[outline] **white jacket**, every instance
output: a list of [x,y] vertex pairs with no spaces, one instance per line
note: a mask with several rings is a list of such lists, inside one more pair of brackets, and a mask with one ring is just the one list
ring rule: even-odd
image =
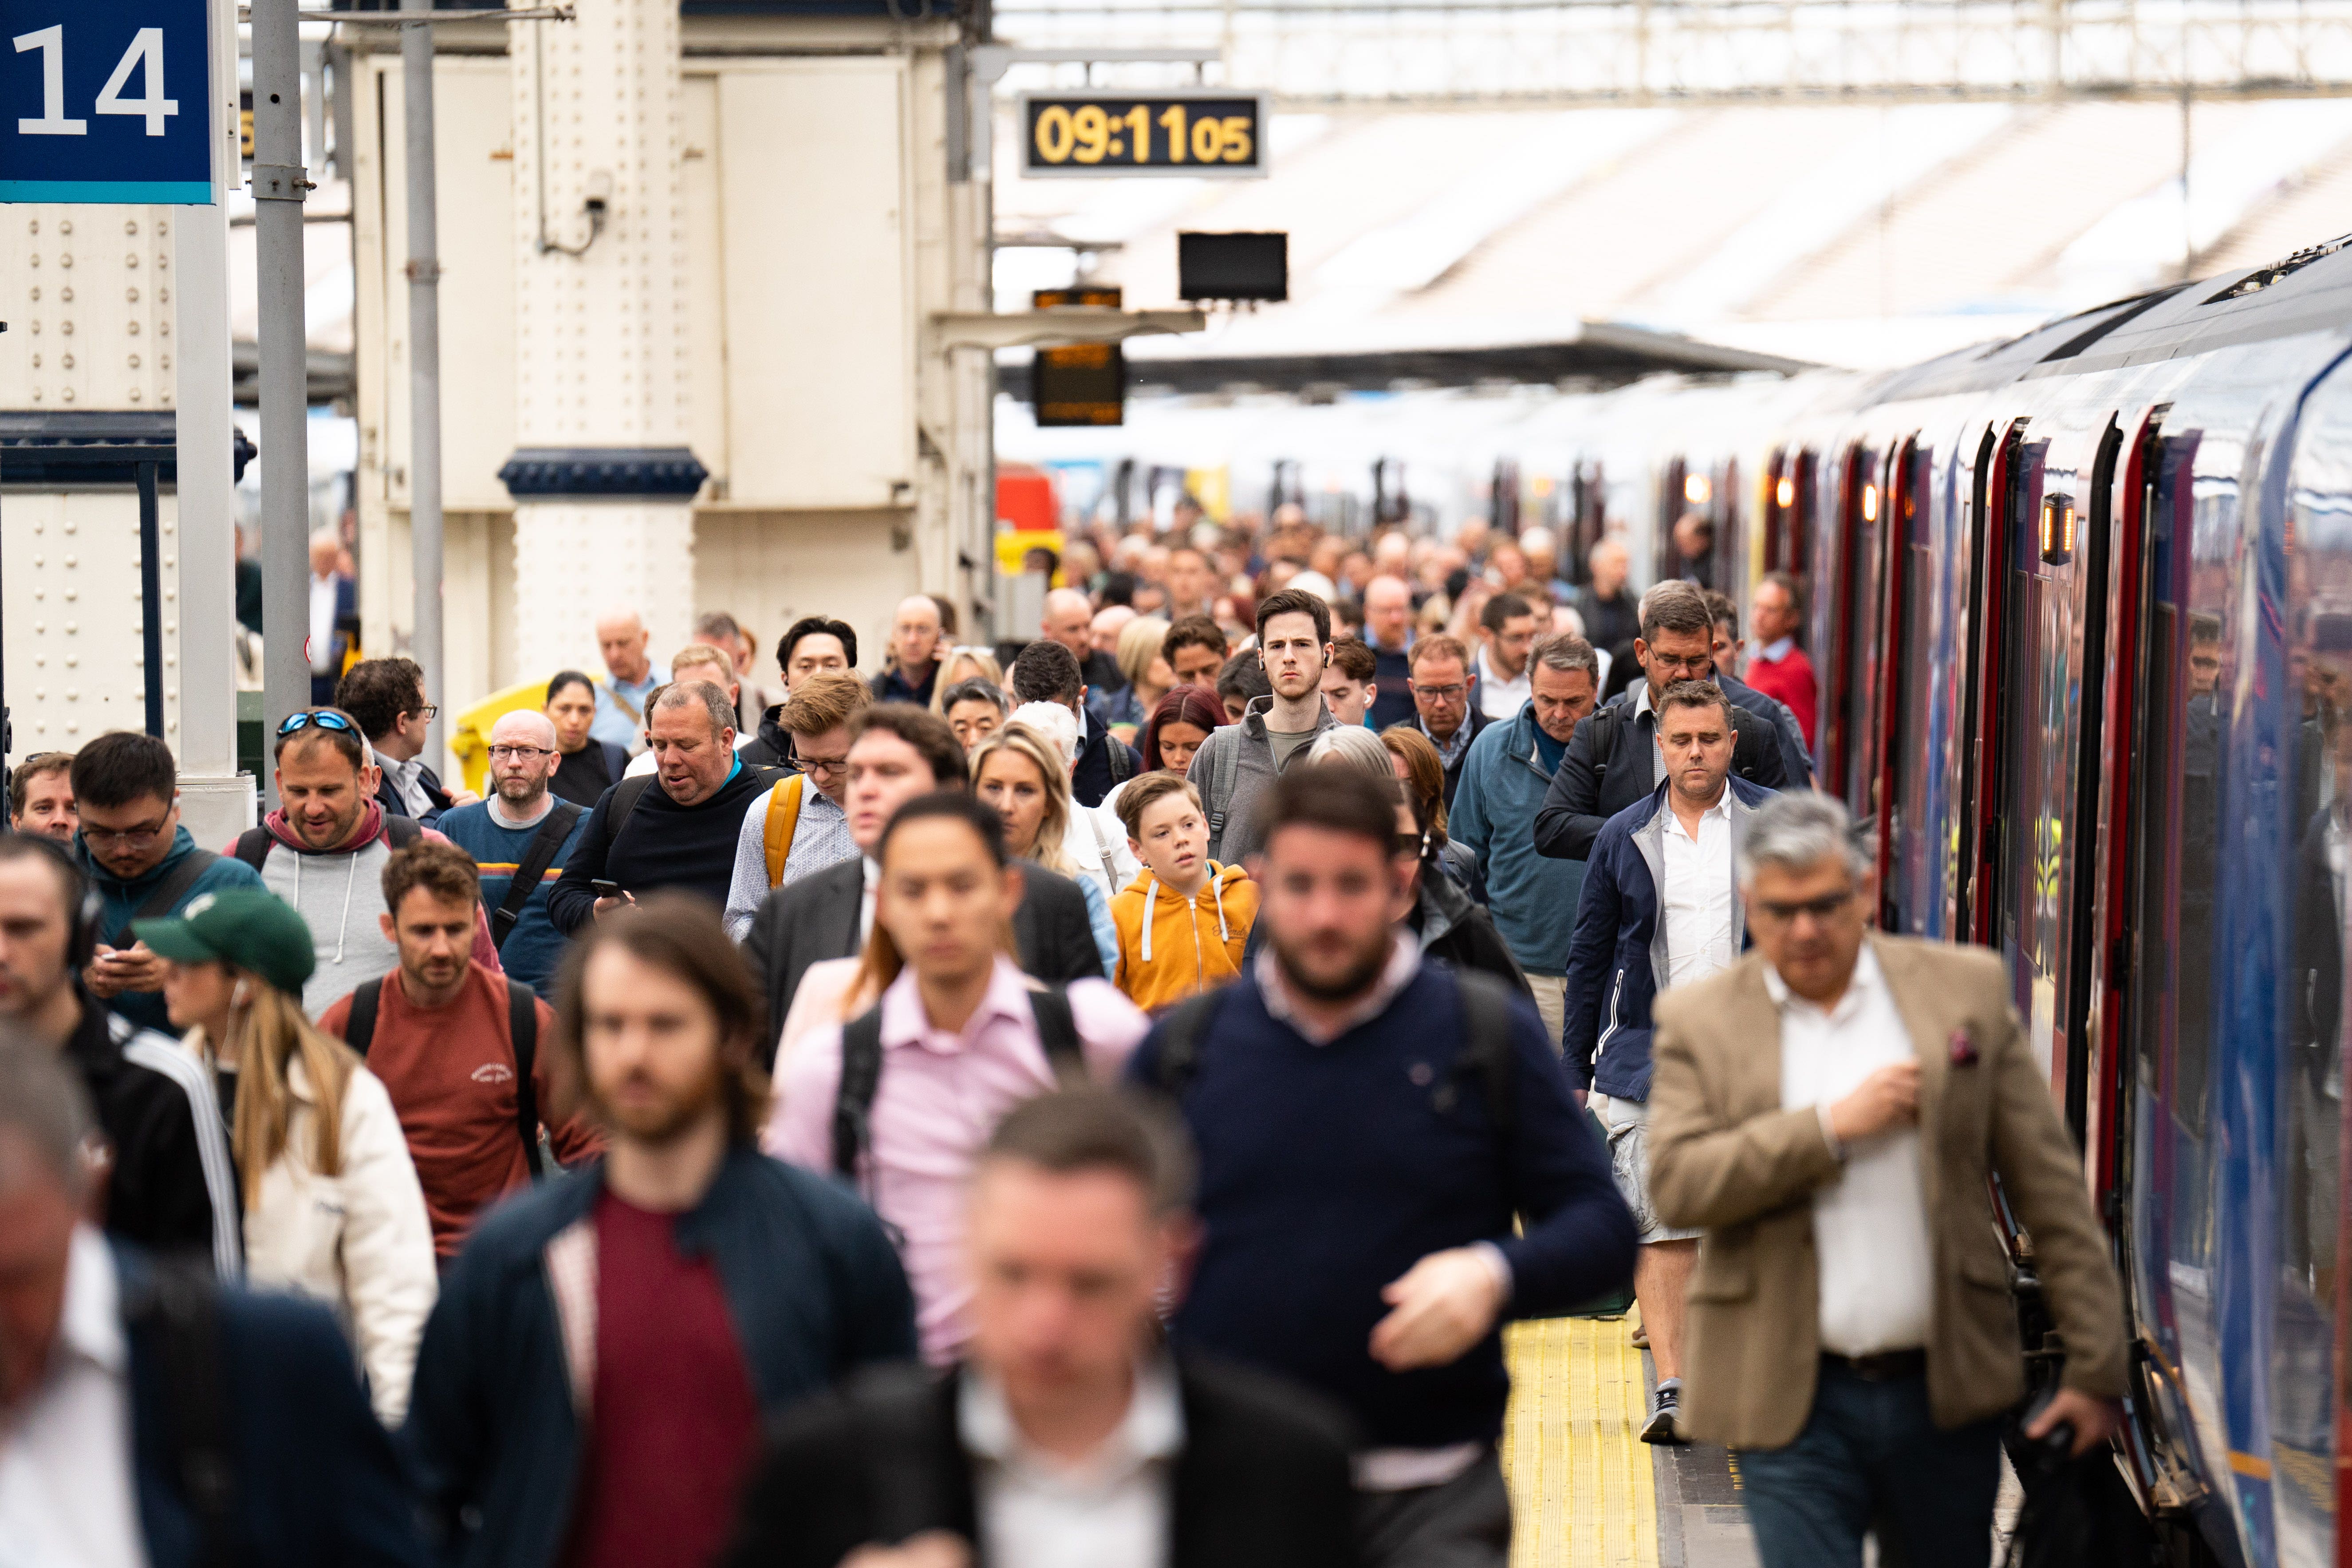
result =
[[[404,1419],[419,1341],[437,1295],[437,1269],[429,1218],[401,1126],[384,1085],[362,1067],[354,1071],[344,1094],[341,1134],[341,1174],[320,1176],[311,1165],[317,1135],[315,1095],[299,1055],[289,1059],[288,1083],[295,1103],[286,1150],[262,1175],[258,1205],[245,1210],[244,1231],[247,1284],[257,1288],[287,1289],[324,1302],[335,1311],[358,1351],[378,1417],[392,1429]],[[201,1028],[190,1030],[184,1044],[209,1065],[212,1053]]]

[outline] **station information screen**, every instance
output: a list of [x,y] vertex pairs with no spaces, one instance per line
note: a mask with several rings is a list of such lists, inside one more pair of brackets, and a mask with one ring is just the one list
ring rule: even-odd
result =
[[[1122,349],[1116,343],[1076,343],[1037,347],[1032,364],[1032,398],[1034,422],[1041,426],[1121,426],[1127,374]],[[1033,307],[1042,311],[1070,306],[1118,309],[1123,302],[1123,291],[1116,286],[1078,284],[1067,289],[1033,290]]]
[[1268,114],[1265,98],[1258,94],[1162,92],[1147,95],[1086,92],[1026,94],[1020,100],[1020,122],[1024,132],[1024,173],[1029,176],[1166,175],[1190,177],[1262,177],[1267,173],[1264,132]]

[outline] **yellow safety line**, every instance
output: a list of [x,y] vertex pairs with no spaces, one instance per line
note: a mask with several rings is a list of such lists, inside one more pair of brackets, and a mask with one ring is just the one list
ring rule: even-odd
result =
[[1637,1436],[1646,1413],[1642,1353],[1628,1342],[1633,1320],[1550,1319],[1513,1324],[1505,1334],[1513,1387],[1500,1453],[1515,1508],[1514,1568],[1658,1568],[1656,1505],[1650,1451]]

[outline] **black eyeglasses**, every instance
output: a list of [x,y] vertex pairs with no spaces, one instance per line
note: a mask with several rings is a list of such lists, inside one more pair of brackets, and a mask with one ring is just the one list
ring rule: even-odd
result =
[[357,727],[352,721],[341,714],[331,710],[306,710],[290,714],[278,727],[275,734],[280,737],[290,735],[313,725],[325,729],[357,734]]

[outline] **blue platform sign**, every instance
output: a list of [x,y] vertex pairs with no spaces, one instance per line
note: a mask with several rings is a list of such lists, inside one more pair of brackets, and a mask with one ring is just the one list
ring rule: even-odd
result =
[[0,0],[0,202],[172,204],[207,205],[212,201],[207,0]]

